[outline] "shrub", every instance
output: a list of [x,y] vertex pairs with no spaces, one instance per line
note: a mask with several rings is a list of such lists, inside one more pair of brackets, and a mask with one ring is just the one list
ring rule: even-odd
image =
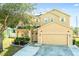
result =
[[75,45],[75,40],[73,40],[73,45]]
[[19,45],[20,41],[21,40],[17,37],[14,42],[14,44],[15,44]]
[[75,43],[78,47],[79,45],[79,41],[75,41]]
[[15,41],[14,42],[15,44],[20,45],[24,45],[28,43],[30,39],[29,37],[17,37]]
[[26,29],[26,27],[23,27],[19,26],[18,29]]

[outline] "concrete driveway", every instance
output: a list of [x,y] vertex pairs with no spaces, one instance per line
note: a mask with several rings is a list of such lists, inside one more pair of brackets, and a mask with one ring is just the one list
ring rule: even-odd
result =
[[73,54],[70,48],[66,46],[60,46],[56,45],[58,46],[54,45],[42,45],[39,50],[35,55],[36,56],[73,56]]
[[66,46],[54,45],[44,45],[36,44],[33,44],[29,45],[25,45],[25,47],[20,50],[13,55],[14,56],[79,56],[79,47],[78,47],[74,45],[73,45],[70,47]]

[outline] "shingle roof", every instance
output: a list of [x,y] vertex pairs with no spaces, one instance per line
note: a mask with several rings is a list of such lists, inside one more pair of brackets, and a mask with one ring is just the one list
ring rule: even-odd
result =
[[57,9],[53,9],[52,11],[57,11],[68,16],[71,16],[63,11],[61,11]]
[[[61,11],[57,9],[54,9],[47,12],[46,12],[47,14],[48,12],[55,11],[62,13],[62,14],[65,14],[66,16],[71,16],[68,13],[65,13],[64,11]],[[36,17],[42,16],[40,16],[44,14],[36,15]],[[45,14],[45,13],[44,13]]]

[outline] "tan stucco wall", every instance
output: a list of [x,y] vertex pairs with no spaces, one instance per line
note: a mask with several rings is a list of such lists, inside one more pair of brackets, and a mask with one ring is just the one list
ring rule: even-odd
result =
[[58,34],[60,35],[55,34],[57,35],[53,34],[43,34],[42,37],[41,41],[42,40],[40,43],[47,44],[60,45],[67,45],[68,44],[67,39],[67,35],[62,34],[64,35]]
[[70,31],[70,29],[57,24],[53,23],[49,23],[49,24],[44,25],[39,28],[38,31],[38,43],[41,43],[46,44],[44,43],[48,44],[52,44],[61,45],[63,44],[64,45],[72,45],[72,44],[71,40],[72,41],[70,36],[69,38],[69,34],[68,31]]
[[[64,17],[65,19],[65,23],[64,24],[62,23],[64,25],[68,27],[70,27],[70,16],[67,16],[67,15],[57,11],[54,11],[52,12],[60,17]],[[61,23],[59,20],[58,23]],[[60,21],[60,18],[59,19]]]
[[26,35],[28,35],[28,30],[24,29],[18,29],[17,28],[16,33],[18,37],[22,37]]
[[[42,26],[44,23],[44,18],[49,18],[49,23],[50,21],[51,23],[50,19],[51,20],[50,18],[54,18],[54,22],[61,24],[67,27],[70,27],[70,16],[68,16],[64,14],[57,11],[50,11],[44,14],[39,17],[40,23]],[[62,16],[63,17],[65,18],[65,22],[62,23],[60,20]]]
[[52,23],[49,23],[40,27],[39,30],[40,32],[42,29],[42,33],[45,33],[43,32],[47,33],[60,34],[60,33],[63,34],[68,34],[68,31],[70,31],[70,28],[67,28],[55,23],[51,22]]
[[38,30],[33,30],[32,33],[32,42],[38,41],[37,38],[38,37],[37,34],[38,34],[37,31]]

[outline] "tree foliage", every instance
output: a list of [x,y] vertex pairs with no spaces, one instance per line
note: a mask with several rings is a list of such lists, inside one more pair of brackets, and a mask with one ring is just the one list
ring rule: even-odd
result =
[[0,24],[2,24],[4,26],[0,29],[7,27],[5,26],[14,27],[18,24],[19,20],[21,20],[25,22],[26,23],[28,23],[30,19],[30,16],[26,13],[28,13],[32,12],[35,8],[35,4],[26,3],[28,4],[24,3],[4,3],[2,4],[1,2],[0,7]]
[[74,29],[73,27],[73,33],[76,35],[78,35],[78,30],[79,28],[75,27]]

